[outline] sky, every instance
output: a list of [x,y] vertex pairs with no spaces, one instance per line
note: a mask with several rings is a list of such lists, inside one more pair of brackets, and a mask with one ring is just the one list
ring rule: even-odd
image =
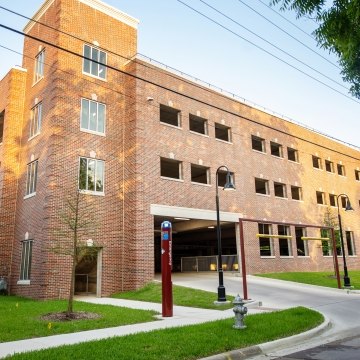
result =
[[[273,112],[345,142],[359,146],[360,99],[356,99],[348,93],[349,84],[342,82],[340,67],[335,56],[317,47],[316,42],[310,35],[317,26],[312,19],[297,19],[293,12],[280,12],[281,15],[301,29],[296,28],[279,15],[278,7],[268,8],[269,0],[105,0],[108,4],[115,7],[140,21],[138,32],[138,52],[146,56],[234,94],[271,113]],[[22,52],[23,40],[21,36],[0,28],[0,79],[4,76],[13,65],[21,65],[22,57],[2,47],[6,47],[18,52]],[[38,10],[44,0],[0,0],[0,6],[7,8],[30,17]],[[0,24],[12,27],[21,31],[28,21],[0,9]],[[309,77],[317,78],[320,83]]]

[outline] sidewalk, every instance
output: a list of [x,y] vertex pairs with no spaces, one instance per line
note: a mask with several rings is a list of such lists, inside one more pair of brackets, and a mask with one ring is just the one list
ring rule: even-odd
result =
[[[152,310],[159,312],[159,320],[152,322],[142,323],[122,326],[109,328],[85,331],[59,335],[23,340],[4,343],[0,343],[0,358],[17,353],[38,350],[65,345],[71,345],[77,343],[103,339],[116,336],[121,336],[160,329],[196,324],[211,321],[234,317],[232,309],[222,311],[178,306],[174,306],[173,311],[174,317],[161,318],[162,304],[110,298],[82,297],[76,297],[77,300],[92,303],[103,304],[126,307],[135,309]],[[249,313],[255,313],[262,312],[262,310],[249,308]]]

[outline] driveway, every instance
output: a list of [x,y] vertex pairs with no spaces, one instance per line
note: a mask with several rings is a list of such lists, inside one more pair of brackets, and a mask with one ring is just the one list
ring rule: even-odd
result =
[[[289,282],[252,276],[248,276],[248,296],[257,303],[262,302],[262,307],[274,309],[283,309],[298,306],[304,306],[316,310],[320,312],[331,321],[332,325],[331,329],[314,339],[312,339],[303,344],[294,346],[293,348],[281,349],[271,354],[273,356],[282,356],[291,352],[299,351],[355,335],[360,335],[360,294],[352,291],[341,290]],[[211,291],[217,292],[218,280],[218,273],[177,273],[173,275],[173,283],[179,285]],[[236,274],[225,273],[224,282],[227,294],[232,295],[242,294],[242,277]]]

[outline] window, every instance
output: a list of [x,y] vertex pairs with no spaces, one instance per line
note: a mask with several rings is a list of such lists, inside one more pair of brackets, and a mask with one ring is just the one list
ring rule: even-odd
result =
[[[355,179],[358,181],[360,181],[360,172],[359,170],[355,170]],[[0,143],[1,141],[1,117],[0,119]]]
[[353,256],[356,255],[355,247],[354,242],[353,232],[351,231],[346,231],[345,234],[347,247],[348,253],[349,256]]
[[347,197],[343,196],[341,196],[341,207],[344,209],[346,209],[347,204],[348,200],[347,202]]
[[255,190],[257,194],[264,194],[269,195],[269,184],[268,180],[261,179],[259,178],[255,178]]
[[79,176],[79,190],[82,190],[95,193],[104,193],[104,161],[95,159],[89,158],[80,157]]
[[224,125],[216,123],[215,124],[215,138],[221,140],[228,142],[231,142],[231,128]]
[[182,178],[182,163],[179,161],[171,159],[161,158],[160,161],[160,175],[163,177],[181,180]]
[[[219,170],[218,173],[218,187],[224,187],[226,183],[226,179],[227,171],[221,170]],[[233,172],[230,172],[230,175],[232,183],[235,185],[235,177]]]
[[[260,236],[259,238],[260,256],[273,256],[273,243],[271,239],[269,238]],[[263,234],[268,234],[270,235],[272,233],[270,224],[266,224],[260,223],[258,225],[258,230],[260,235]]]
[[333,173],[334,171],[334,163],[328,160],[325,160],[325,168],[327,172],[329,172]]
[[[323,256],[331,256],[333,253],[332,248],[332,244],[331,240],[322,240],[322,252]],[[325,237],[331,238],[330,231],[328,230],[322,229],[320,232],[320,236],[323,238],[327,238]]]
[[209,168],[203,166],[191,164],[191,181],[197,183],[205,184],[209,184],[210,182]]
[[179,127],[181,126],[180,121],[180,110],[175,109],[171,107],[164,105],[160,104],[160,122]]
[[313,167],[317,169],[322,169],[321,159],[320,158],[316,156],[312,156],[312,159]]
[[308,256],[308,246],[307,241],[302,240],[302,236],[303,238],[305,235],[305,230],[307,229],[300,227],[295,227],[296,244],[297,250],[297,256],[301,257],[304,256]]
[[[289,238],[279,238],[279,244],[280,256],[292,256],[291,241],[291,239]],[[290,227],[288,226],[282,225],[278,225],[278,235],[283,236],[290,236]]]
[[0,113],[0,145],[3,141],[4,125],[5,110]]
[[35,195],[36,193],[37,178],[38,166],[38,160],[32,162],[27,165],[27,172],[26,191],[26,196],[31,195]]
[[345,169],[344,165],[340,164],[337,164],[337,169],[338,175],[343,176],[347,175],[345,173]]
[[203,118],[190,114],[189,117],[189,130],[200,134],[207,135],[208,133],[207,120]]
[[271,155],[282,158],[283,156],[283,149],[282,145],[272,142],[270,142]]
[[32,245],[33,241],[31,240],[25,240],[27,241],[22,241],[21,262],[20,267],[20,275],[19,280],[30,280],[31,269],[32,251]]
[[335,207],[336,207],[336,195],[332,194],[329,194],[329,202],[330,206]]
[[291,186],[291,196],[293,200],[302,200],[302,191],[301,187],[293,186]]
[[30,126],[30,134],[29,138],[31,138],[39,134],[41,129],[42,117],[42,103],[38,103],[31,111]]
[[45,50],[44,48],[35,58],[35,65],[34,80],[35,84],[37,82],[44,77],[44,62],[45,54]]
[[100,133],[104,134],[105,130],[105,114],[106,106],[98,102],[86,99],[81,99],[81,130],[87,130],[93,132]]
[[286,185],[281,183],[274,182],[274,192],[276,197],[286,198],[287,197],[286,190]]
[[252,149],[261,152],[265,152],[265,140],[262,138],[252,135],[251,139],[252,141]]
[[323,192],[317,191],[316,190],[316,194],[317,204],[325,205],[326,204],[325,199],[325,194]]
[[295,162],[299,162],[298,151],[292,148],[289,148],[288,146],[287,150],[288,156],[288,160]]
[[93,47],[88,45],[84,45],[84,55],[83,68],[83,72],[102,79],[106,79],[106,67],[107,57],[106,53]]

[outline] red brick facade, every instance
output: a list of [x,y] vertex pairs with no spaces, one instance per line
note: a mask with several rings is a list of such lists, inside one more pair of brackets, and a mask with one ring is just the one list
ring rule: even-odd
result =
[[[136,58],[137,44],[136,21],[97,0],[48,0],[33,18],[39,22],[25,27],[26,33],[43,41],[25,38],[23,69],[13,69],[0,83],[0,114],[4,110],[4,139],[0,149],[0,276],[8,276],[11,293],[40,298],[62,298],[69,290],[71,258],[53,250],[58,244],[66,248],[71,239],[63,234],[66,228],[61,218],[68,196],[73,197],[78,188],[79,158],[98,159],[105,163],[103,194],[81,194],[80,213],[92,222],[91,229],[82,232],[80,242],[91,238],[99,248],[97,275],[97,294],[102,296],[140,286],[154,278],[154,216],[151,205],[169,206],[178,209],[195,209],[213,214],[215,210],[215,173],[219,166],[226,165],[235,173],[236,193],[221,193],[221,210],[233,216],[305,224],[322,224],[326,207],[316,203],[316,191],[323,192],[329,204],[329,194],[347,193],[356,212],[343,214],[344,230],[353,232],[356,250],[360,251],[359,201],[360,197],[360,182],[354,177],[360,166],[359,151],[300,126],[263,112]],[[260,257],[257,224],[250,224],[245,227],[247,268],[251,273],[273,271],[332,269],[332,258],[323,256],[319,241],[309,243],[309,256],[297,257],[295,243],[292,239],[292,257],[280,257],[278,241],[274,239],[273,255],[269,257]],[[82,99],[106,105],[106,118],[104,135],[79,129]],[[84,43],[107,54],[106,80],[83,72],[83,56]],[[160,176],[160,157],[182,161],[182,180],[174,181]],[[32,240],[31,277],[25,281],[19,281],[23,240]],[[160,123],[160,104],[170,106],[181,111],[181,122],[179,128]],[[191,181],[190,164],[209,167],[210,183],[202,186]],[[38,160],[36,193],[26,197],[27,166],[33,160]],[[207,119],[208,133],[203,136],[189,130],[189,113]],[[31,109],[42,103],[42,122],[39,134],[30,137]],[[226,125],[231,129],[231,142],[215,139],[215,123]],[[35,58],[41,51],[45,53],[43,78],[35,82],[34,66]],[[325,170],[324,159],[345,166],[346,177]],[[255,178],[269,180],[270,195],[255,194]],[[264,139],[266,152],[252,150],[251,135]],[[284,198],[274,197],[274,182],[285,184],[287,194]],[[273,156],[270,152],[270,142],[282,144],[283,156]],[[292,200],[290,186],[302,187],[302,201]],[[288,147],[298,150],[299,162],[289,161],[287,157]],[[313,169],[312,155],[321,158],[324,169]],[[348,257],[348,268],[359,268],[358,257]],[[319,236],[319,231],[308,229],[307,236]]]

